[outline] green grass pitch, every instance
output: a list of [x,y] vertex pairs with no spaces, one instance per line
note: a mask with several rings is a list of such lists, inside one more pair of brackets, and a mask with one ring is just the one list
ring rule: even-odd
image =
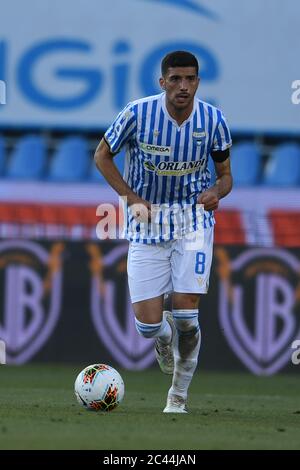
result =
[[190,388],[189,407],[190,413],[186,415],[162,414],[171,378],[163,375],[157,368],[142,372],[120,371],[125,383],[125,398],[120,407],[109,413],[87,411],[78,405],[73,394],[74,380],[83,366],[28,365],[18,367],[0,366],[0,449],[44,449],[167,450],[236,449],[300,449],[300,375],[280,375],[269,378],[255,377],[249,374],[226,374],[197,371]]

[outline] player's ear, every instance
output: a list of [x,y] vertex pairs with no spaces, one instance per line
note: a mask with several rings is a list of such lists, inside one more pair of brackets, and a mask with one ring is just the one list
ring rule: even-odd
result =
[[165,80],[162,76],[159,80],[160,85],[163,90],[165,90]]

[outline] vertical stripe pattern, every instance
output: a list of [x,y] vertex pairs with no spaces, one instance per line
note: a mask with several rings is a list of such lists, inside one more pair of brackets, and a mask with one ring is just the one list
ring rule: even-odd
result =
[[[145,243],[155,243],[176,238],[199,228],[199,220],[204,223],[204,228],[211,226],[215,223],[213,212],[204,212],[204,220],[198,217],[196,209],[196,203],[198,196],[210,186],[210,173],[207,166],[210,153],[217,150],[225,150],[231,146],[231,138],[229,129],[224,116],[221,111],[213,106],[195,98],[193,111],[188,119],[179,126],[173,118],[168,113],[165,102],[165,93],[141,99],[128,104],[112,124],[105,134],[106,141],[110,147],[112,153],[118,153],[122,147],[126,148],[124,179],[131,188],[135,192],[142,198],[154,204],[184,207],[188,205],[188,216],[184,224],[181,216],[177,220],[170,211],[169,217],[160,215],[156,222],[156,230],[144,230],[142,225],[135,222],[128,207],[126,237],[130,240]],[[169,220],[168,233],[163,232],[163,226]]]

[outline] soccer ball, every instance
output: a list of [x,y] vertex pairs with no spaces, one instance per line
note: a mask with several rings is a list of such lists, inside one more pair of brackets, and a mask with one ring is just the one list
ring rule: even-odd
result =
[[80,405],[88,409],[99,411],[110,411],[116,408],[121,402],[124,396],[124,383],[121,376],[115,369],[108,365],[104,364],[94,364],[87,367],[80,372],[75,381],[75,395]]

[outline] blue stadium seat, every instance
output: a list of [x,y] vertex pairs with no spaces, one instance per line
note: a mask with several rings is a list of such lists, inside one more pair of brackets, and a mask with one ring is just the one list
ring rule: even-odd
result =
[[0,137],[0,176],[3,176],[5,168],[6,160],[5,144],[5,140],[1,135]]
[[256,185],[260,182],[260,178],[262,165],[262,155],[254,142],[242,142],[232,146],[231,154],[231,166],[233,178],[234,185],[235,187],[242,186],[251,186]]
[[44,176],[44,172],[46,160],[46,148],[44,140],[41,136],[29,135],[22,138],[18,141],[17,145],[12,154],[7,167],[6,177],[9,179],[16,179],[25,180],[40,179]]
[[98,183],[106,183],[106,181],[103,175],[100,173],[95,164],[94,161],[93,161],[91,165],[89,176],[88,178],[89,182]]
[[269,160],[265,168],[263,184],[267,186],[286,187],[296,186],[300,184],[300,146],[295,143],[287,143],[279,146],[272,152]]
[[125,160],[125,150],[122,150],[121,152],[114,157],[114,162],[122,176],[123,176]]
[[[90,182],[101,183],[107,184],[105,183],[107,183],[104,177],[99,171],[96,166],[94,162],[93,161],[90,169],[89,178],[88,178]],[[122,150],[121,152],[114,157],[114,162],[116,165],[121,175],[123,175],[125,158],[125,151]]]
[[68,137],[62,141],[57,151],[52,158],[50,165],[48,178],[50,181],[63,182],[78,182],[86,179],[90,160],[87,143],[86,139],[81,137]]

